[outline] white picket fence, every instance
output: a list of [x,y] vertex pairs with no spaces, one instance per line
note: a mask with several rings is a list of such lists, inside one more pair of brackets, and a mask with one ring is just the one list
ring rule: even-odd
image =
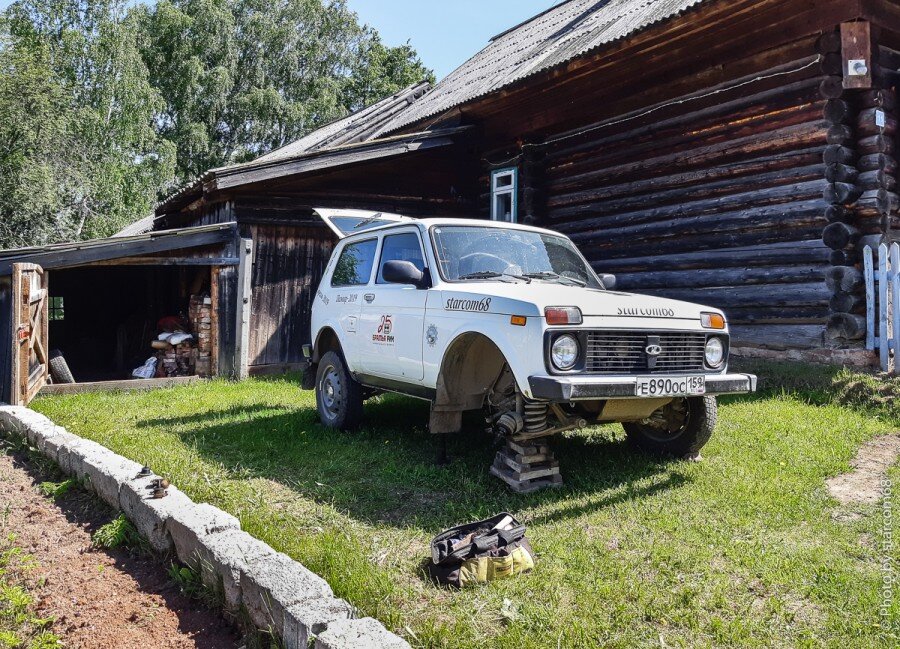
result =
[[876,259],[870,246],[864,247],[864,270],[866,287],[867,329],[866,346],[868,350],[878,350],[882,371],[890,371],[892,351],[894,362],[894,373],[900,373],[900,244],[894,243],[889,247],[885,244],[881,244]]

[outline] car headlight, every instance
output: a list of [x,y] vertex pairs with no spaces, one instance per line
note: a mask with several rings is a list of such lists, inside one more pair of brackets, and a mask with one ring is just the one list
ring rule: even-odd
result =
[[551,358],[554,365],[557,369],[565,371],[573,368],[578,360],[579,350],[579,346],[577,341],[572,335],[562,335],[555,339],[551,348]]
[[707,342],[705,349],[705,360],[708,367],[715,368],[721,366],[724,360],[725,354],[725,350],[724,345],[721,339],[716,337],[711,337]]

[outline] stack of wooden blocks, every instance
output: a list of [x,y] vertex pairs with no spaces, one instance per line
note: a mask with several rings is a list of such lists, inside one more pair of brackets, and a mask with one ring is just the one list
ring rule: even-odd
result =
[[505,482],[517,493],[530,493],[546,487],[560,487],[563,483],[558,463],[546,443],[539,440],[516,442],[508,439],[505,446],[497,453],[494,464],[490,470],[492,474]]
[[212,301],[209,296],[199,295],[193,295],[190,300],[189,317],[197,345],[196,351],[197,353],[195,367],[196,374],[201,377],[209,377],[212,373],[211,359],[212,345]]
[[193,346],[190,340],[159,353],[160,365],[160,369],[158,373],[166,377],[191,376],[195,374],[196,350]]

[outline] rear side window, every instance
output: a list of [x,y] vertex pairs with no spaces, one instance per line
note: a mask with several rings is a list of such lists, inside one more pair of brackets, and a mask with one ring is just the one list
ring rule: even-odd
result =
[[374,263],[377,244],[377,239],[346,245],[338,260],[333,273],[331,283],[332,287],[360,286],[368,283]]
[[424,271],[425,266],[419,238],[417,234],[410,232],[401,234],[385,236],[383,240],[381,259],[377,280],[378,284],[386,283],[383,278],[383,265],[389,261],[408,261],[415,265],[419,271]]

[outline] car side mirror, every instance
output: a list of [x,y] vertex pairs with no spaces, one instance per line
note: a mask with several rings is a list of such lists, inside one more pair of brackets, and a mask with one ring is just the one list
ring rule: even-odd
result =
[[609,274],[600,274],[599,277],[603,286],[607,290],[614,290],[617,283],[617,279],[615,275]]
[[417,288],[428,288],[429,283],[426,278],[426,274],[419,270],[413,263],[406,261],[393,260],[385,262],[382,267],[382,277],[388,283],[413,285]]

